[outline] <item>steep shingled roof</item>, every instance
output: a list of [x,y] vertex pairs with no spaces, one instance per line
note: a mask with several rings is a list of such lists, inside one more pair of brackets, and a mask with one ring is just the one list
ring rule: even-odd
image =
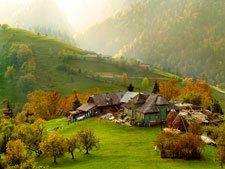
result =
[[92,103],[97,105],[98,107],[103,106],[119,105],[121,103],[120,101],[122,97],[123,97],[126,92],[118,92],[114,93],[107,93],[103,94],[93,95],[88,99],[88,103]]
[[146,113],[153,113],[160,112],[160,110],[158,106],[169,105],[169,102],[165,100],[165,99],[160,96],[153,94],[151,94],[143,105],[137,109],[135,109],[139,112]]

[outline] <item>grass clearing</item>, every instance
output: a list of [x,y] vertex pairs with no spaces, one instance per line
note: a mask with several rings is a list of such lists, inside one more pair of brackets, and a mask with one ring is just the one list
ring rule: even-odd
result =
[[52,167],[57,169],[66,168],[70,169],[75,168],[80,169],[85,168],[100,169],[107,168],[128,169],[144,169],[148,168],[155,169],[187,169],[191,168],[196,169],[205,169],[203,168],[212,169],[218,169],[221,167],[214,160],[214,152],[215,148],[207,145],[202,154],[202,158],[199,160],[189,160],[189,161],[178,159],[161,159],[159,151],[154,151],[154,141],[160,133],[160,127],[145,128],[129,127],[117,124],[112,122],[99,120],[94,118],[84,120],[84,121],[74,123],[68,126],[67,126],[65,118],[49,121],[47,124],[49,129],[56,127],[62,124],[64,124],[63,128],[57,131],[58,132],[65,135],[67,137],[73,134],[78,131],[82,128],[93,128],[97,137],[100,139],[100,149],[96,151],[91,151],[91,155],[85,155],[84,152],[75,152],[75,160],[72,160],[70,154],[67,153],[64,157],[58,159],[58,163],[59,164],[55,165],[52,158],[38,158],[38,165],[48,165]]

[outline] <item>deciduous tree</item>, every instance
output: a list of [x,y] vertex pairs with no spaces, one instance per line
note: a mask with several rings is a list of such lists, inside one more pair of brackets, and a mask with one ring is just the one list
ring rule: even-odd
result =
[[167,82],[163,81],[159,81],[159,92],[158,94],[168,100],[170,100],[179,96],[180,92],[180,88],[177,85],[178,80],[176,79],[172,79],[174,80],[170,80]]
[[142,81],[141,85],[142,89],[146,91],[147,89],[148,91],[149,85],[149,81],[147,77],[145,77]]
[[25,151],[24,143],[20,140],[17,140],[13,141],[9,141],[7,144],[6,156],[6,160],[11,163],[17,164],[19,165],[23,159],[24,160],[26,158]]
[[122,81],[124,86],[126,86],[127,85],[128,77],[126,72],[123,72],[122,77]]
[[74,152],[75,150],[80,148],[79,139],[80,138],[76,135],[72,135],[71,137],[67,139],[68,152],[71,154],[72,158],[73,160],[74,158]]
[[63,156],[64,154],[67,150],[67,142],[63,135],[56,133],[51,134],[45,141],[43,141],[40,145],[41,151],[43,152],[43,156],[53,157],[54,159],[54,163],[57,163],[56,158],[59,157]]
[[92,150],[94,148],[98,148],[99,146],[99,140],[95,137],[94,132],[92,129],[85,129],[81,130],[79,133],[78,131],[78,135],[80,143],[81,149],[85,150],[86,152],[87,155],[91,149]]

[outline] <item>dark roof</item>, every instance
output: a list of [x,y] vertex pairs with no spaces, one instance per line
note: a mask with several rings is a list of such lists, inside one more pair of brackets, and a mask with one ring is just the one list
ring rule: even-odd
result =
[[90,110],[96,106],[96,104],[95,104],[86,103],[82,105],[78,108],[76,109],[78,110],[86,112]]
[[151,94],[143,105],[137,109],[136,110],[136,111],[144,113],[155,113],[160,112],[160,110],[158,106],[168,105],[169,103],[169,102],[165,100],[165,99],[160,96],[153,94]]
[[120,101],[123,96],[126,92],[118,92],[114,93],[108,93],[96,95],[92,95],[88,100],[88,103],[93,103],[97,105],[98,107],[102,106],[106,106],[119,105],[120,103]]

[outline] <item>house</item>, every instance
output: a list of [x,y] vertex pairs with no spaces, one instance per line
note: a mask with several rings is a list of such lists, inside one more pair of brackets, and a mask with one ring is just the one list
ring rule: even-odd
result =
[[120,108],[121,102],[120,103],[121,98],[125,95],[126,92],[116,92],[114,93],[107,93],[103,94],[93,95],[90,97],[89,98],[87,102],[89,104],[94,104],[96,105],[95,110],[98,113],[103,114],[113,112],[118,112]]
[[138,120],[142,120],[144,121],[146,126],[150,126],[160,124],[161,122],[165,122],[168,114],[171,109],[170,108],[170,103],[162,97],[155,94],[145,95],[147,94],[138,94],[137,96],[131,99],[128,103],[123,105],[124,110],[124,114],[125,113],[129,115],[133,117],[131,118]]
[[154,94],[150,94],[150,95],[144,104],[135,110],[134,117],[136,119],[140,119],[145,121],[146,126],[150,126],[160,124],[163,122],[165,122],[169,111],[171,110],[168,108],[169,102],[160,96]]

